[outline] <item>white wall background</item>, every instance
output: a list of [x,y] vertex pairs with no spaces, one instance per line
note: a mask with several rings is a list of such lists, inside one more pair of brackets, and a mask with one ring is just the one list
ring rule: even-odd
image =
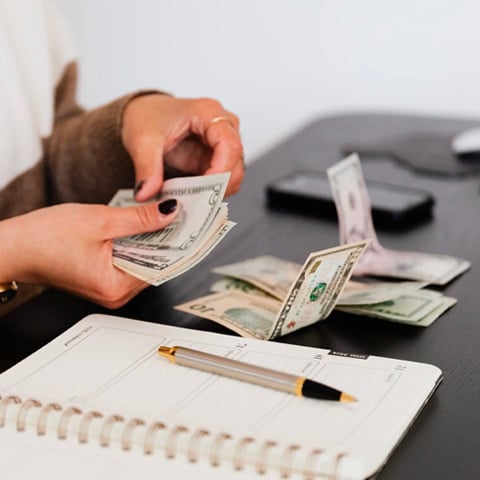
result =
[[335,112],[375,110],[458,116],[480,116],[480,2],[473,0],[113,0],[57,0],[71,28],[81,66],[80,99],[85,106],[93,107],[134,89],[149,87],[164,89],[178,96],[209,96],[219,99],[226,107],[239,115],[247,158],[253,158],[314,118]]

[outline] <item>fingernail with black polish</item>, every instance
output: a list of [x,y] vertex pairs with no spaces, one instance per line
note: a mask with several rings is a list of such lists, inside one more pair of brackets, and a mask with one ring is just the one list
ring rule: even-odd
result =
[[134,195],[136,195],[142,188],[145,182],[146,181],[142,180],[138,182],[137,182],[134,188]]
[[177,200],[175,199],[170,199],[164,201],[158,205],[158,209],[161,214],[166,215],[173,213],[176,209],[177,205]]

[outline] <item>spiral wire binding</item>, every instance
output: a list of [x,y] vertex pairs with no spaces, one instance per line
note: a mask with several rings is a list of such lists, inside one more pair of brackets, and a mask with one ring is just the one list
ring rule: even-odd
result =
[[[114,414],[105,418],[100,412],[94,411],[83,412],[80,408],[73,406],[64,408],[57,403],[48,403],[42,406],[41,402],[32,398],[23,400],[15,395],[9,395],[4,397],[0,396],[0,428],[5,427],[8,406],[17,405],[18,409],[15,419],[16,431],[23,432],[28,427],[27,416],[32,409],[40,409],[35,425],[37,435],[42,436],[46,434],[48,418],[53,411],[59,413],[60,417],[56,424],[56,436],[62,440],[67,438],[69,421],[76,415],[82,416],[78,429],[78,444],[89,443],[89,428],[93,420],[103,420],[99,442],[102,447],[109,447],[112,439],[112,430],[115,424],[123,423],[120,445],[124,451],[132,450],[135,428],[145,427],[143,438],[143,451],[146,456],[155,453],[155,440],[160,431],[165,431],[166,437],[164,453],[167,459],[174,459],[178,452],[177,444],[181,435],[188,435],[186,455],[188,461],[195,464],[199,459],[201,442],[207,437],[212,437],[209,450],[209,461],[212,467],[220,467],[223,458],[222,453],[227,442],[236,440],[233,450],[232,464],[235,470],[243,470],[247,465],[247,449],[256,442],[254,438],[248,436],[235,439],[230,433],[220,432],[214,435],[207,429],[200,428],[190,431],[185,425],[176,425],[170,428],[162,422],[154,422],[148,425],[141,418],[133,418],[126,421],[123,416]],[[279,470],[280,478],[287,479],[292,476],[295,455],[301,450],[300,446],[293,444],[283,447],[273,440],[266,440],[258,447],[254,466],[257,473],[261,475],[267,473],[269,464],[268,459],[276,447],[283,448],[281,464]],[[321,456],[325,454],[325,450],[316,448],[309,451],[303,463],[301,474],[304,480],[314,480],[317,476],[315,465]],[[322,479],[335,480],[342,461],[348,454],[342,451],[334,457],[331,474],[322,474]]]
[[26,425],[26,419],[28,412],[32,407],[39,408],[41,407],[41,403],[34,399],[28,399],[22,403],[19,411],[17,415],[16,426],[17,431],[22,432],[20,431],[25,431]]
[[256,468],[257,472],[262,475],[267,473],[268,457],[269,454],[273,448],[278,445],[276,441],[265,441],[259,451],[257,458]]
[[341,461],[348,455],[344,452],[340,452],[342,453],[337,454],[335,460],[334,471],[332,475],[332,478],[335,480],[337,476],[336,474],[340,465]]
[[126,451],[130,450],[132,446],[133,434],[136,427],[145,425],[145,421],[137,418],[132,418],[127,424],[125,428],[122,436],[121,445],[122,449]]
[[324,449],[314,449],[312,450],[311,450],[307,458],[305,463],[304,476],[304,480],[314,480],[315,474],[314,466],[316,461],[318,457],[324,453]]
[[62,407],[56,403],[49,403],[43,407],[39,415],[37,422],[37,435],[42,436],[46,434],[46,429],[48,414],[53,411],[61,411]]
[[221,452],[221,448],[227,440],[231,440],[232,436],[230,434],[223,432],[219,432],[221,433],[217,434],[212,444],[210,451],[210,464],[214,467],[220,466]]
[[0,405],[0,427],[5,427],[6,411],[8,406],[12,403],[16,404],[20,404],[22,402],[21,401],[20,397],[11,395],[1,400]]
[[90,424],[94,419],[98,419],[103,418],[103,415],[99,412],[94,411],[90,411],[85,415],[83,417],[79,427],[78,438],[79,443],[88,443],[88,432]]
[[245,460],[246,450],[249,444],[255,443],[255,439],[251,437],[242,437],[237,444],[233,461],[234,469],[240,471],[245,467]]
[[110,445],[111,435],[111,431],[115,423],[126,422],[122,416],[114,414],[109,416],[105,421],[102,427],[100,435],[100,445],[103,447],[107,447]]
[[160,422],[154,422],[149,426],[145,435],[144,444],[144,452],[146,455],[150,455],[154,453],[155,445],[155,437],[158,431],[167,429],[167,427],[164,423]]
[[66,439],[68,434],[68,424],[71,418],[75,415],[82,415],[82,410],[76,407],[72,406],[65,409],[62,414],[58,424],[57,435],[58,439]]
[[203,429],[197,429],[191,437],[187,451],[187,458],[189,462],[193,463],[197,462],[198,458],[199,450],[200,450],[199,445],[202,438],[203,437],[210,435],[210,431]]
[[180,425],[176,425],[168,434],[166,444],[165,452],[167,458],[172,459],[176,456],[176,441],[179,435],[183,433],[188,433],[188,428],[184,426]]
[[291,476],[292,470],[293,458],[295,454],[301,447],[297,445],[290,445],[286,450],[280,470],[280,477],[287,479]]

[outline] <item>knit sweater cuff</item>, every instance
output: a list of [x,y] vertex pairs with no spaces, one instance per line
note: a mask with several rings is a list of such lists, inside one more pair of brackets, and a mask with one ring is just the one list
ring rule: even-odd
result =
[[157,90],[141,90],[121,97],[98,109],[98,115],[95,120],[95,124],[96,134],[95,143],[102,144],[109,157],[117,159],[130,156],[123,145],[122,136],[123,119],[125,110],[128,104],[136,98],[147,95],[160,94],[167,94]]
[[50,145],[51,190],[52,194],[51,203],[75,201],[90,203],[107,203],[119,188],[133,188],[135,178],[133,162],[122,141],[122,126],[124,111],[129,102],[140,96],[166,93],[156,90],[142,90],[122,97],[110,103],[92,110],[75,115],[63,117],[58,124]]

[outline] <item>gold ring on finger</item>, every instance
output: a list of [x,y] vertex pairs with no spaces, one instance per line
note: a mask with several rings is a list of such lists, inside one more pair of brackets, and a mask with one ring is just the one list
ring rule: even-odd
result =
[[232,128],[234,129],[236,128],[232,120],[229,118],[225,116],[219,116],[212,118],[207,124],[207,125],[205,129],[205,138],[207,138],[208,132],[208,130],[213,124],[224,121],[229,123]]

